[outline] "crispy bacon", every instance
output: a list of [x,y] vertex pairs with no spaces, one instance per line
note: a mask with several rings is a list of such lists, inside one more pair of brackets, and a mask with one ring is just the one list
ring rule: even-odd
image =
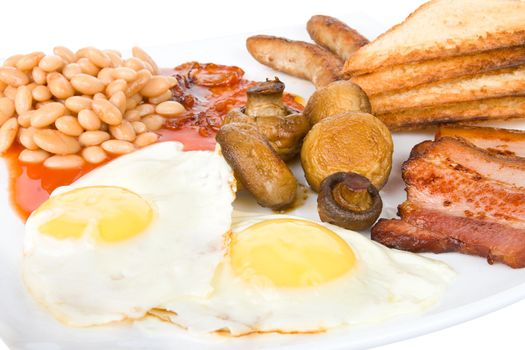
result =
[[438,253],[452,251],[487,257],[489,263],[502,262],[514,268],[525,267],[525,158],[497,154],[477,147],[463,139],[447,137],[443,137],[433,142],[425,142],[413,148],[410,158],[403,165],[403,178],[407,186],[407,200],[399,208],[400,220],[381,220],[372,228],[372,239],[391,247],[417,252],[433,252]]

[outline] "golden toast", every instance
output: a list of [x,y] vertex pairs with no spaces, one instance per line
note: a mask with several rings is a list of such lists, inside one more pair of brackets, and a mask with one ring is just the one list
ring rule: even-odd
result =
[[422,85],[408,90],[371,96],[370,101],[373,113],[380,114],[405,109],[439,105],[444,103],[463,102],[488,98],[519,95],[525,94],[525,65],[521,65],[513,68],[498,70],[487,73],[473,75],[456,79],[445,81],[439,81],[434,83]]
[[515,96],[513,97],[507,97],[487,99],[465,102],[444,104],[438,106],[412,109],[375,115],[382,121],[392,130],[409,130],[422,129],[442,124],[471,121],[478,121],[517,118],[525,118],[525,96]]
[[357,72],[371,72],[384,67],[437,58],[461,55],[507,47],[518,46],[525,44],[525,1],[515,0],[433,0],[422,5],[403,22],[393,27],[370,43],[357,50],[346,62],[342,73],[353,75]]
[[425,61],[387,67],[364,75],[356,76],[351,79],[354,83],[358,84],[369,96],[411,88],[420,85],[442,80],[457,78],[462,76],[492,71],[498,69],[513,67],[518,65],[525,64],[525,46],[520,46],[516,47],[486,51],[472,55],[455,56],[442,59],[434,59]]

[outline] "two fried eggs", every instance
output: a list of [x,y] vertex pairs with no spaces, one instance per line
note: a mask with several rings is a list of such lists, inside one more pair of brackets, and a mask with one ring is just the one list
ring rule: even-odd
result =
[[235,216],[232,204],[235,198],[235,181],[231,170],[218,151],[199,151],[183,152],[181,143],[165,141],[117,159],[91,172],[70,186],[59,188],[26,222],[23,271],[25,283],[35,299],[66,325],[89,326],[127,319],[136,319],[152,314],[195,332],[206,333],[222,331],[236,336],[256,332],[318,332],[337,327],[377,323],[397,316],[422,312],[438,303],[455,274],[446,264],[410,253],[389,249],[353,232],[331,225],[285,215],[253,216]]

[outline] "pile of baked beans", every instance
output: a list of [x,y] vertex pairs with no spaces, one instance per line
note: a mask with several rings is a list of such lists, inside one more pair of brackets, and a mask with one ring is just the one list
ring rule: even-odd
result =
[[5,153],[16,141],[24,147],[19,156],[19,160],[26,163],[42,163],[49,168],[64,169],[78,167],[87,162],[95,164],[105,161],[109,155],[121,155],[156,142],[159,136],[154,132],[162,127],[166,118],[176,118],[186,111],[181,104],[172,100],[171,88],[178,84],[175,78],[161,75],[155,62],[145,51],[137,47],[132,49],[132,57],[124,59],[119,52],[112,50],[101,50],[91,47],[83,48],[75,52],[63,47],[55,47],[53,56],[38,52],[9,57],[0,68],[0,153]]

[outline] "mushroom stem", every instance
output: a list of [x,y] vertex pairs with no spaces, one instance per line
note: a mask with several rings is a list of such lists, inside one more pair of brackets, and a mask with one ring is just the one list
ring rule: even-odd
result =
[[285,85],[276,76],[275,80],[267,80],[254,86],[247,91],[247,104],[244,113],[250,117],[279,116],[285,116],[290,113],[283,103],[283,94]]

